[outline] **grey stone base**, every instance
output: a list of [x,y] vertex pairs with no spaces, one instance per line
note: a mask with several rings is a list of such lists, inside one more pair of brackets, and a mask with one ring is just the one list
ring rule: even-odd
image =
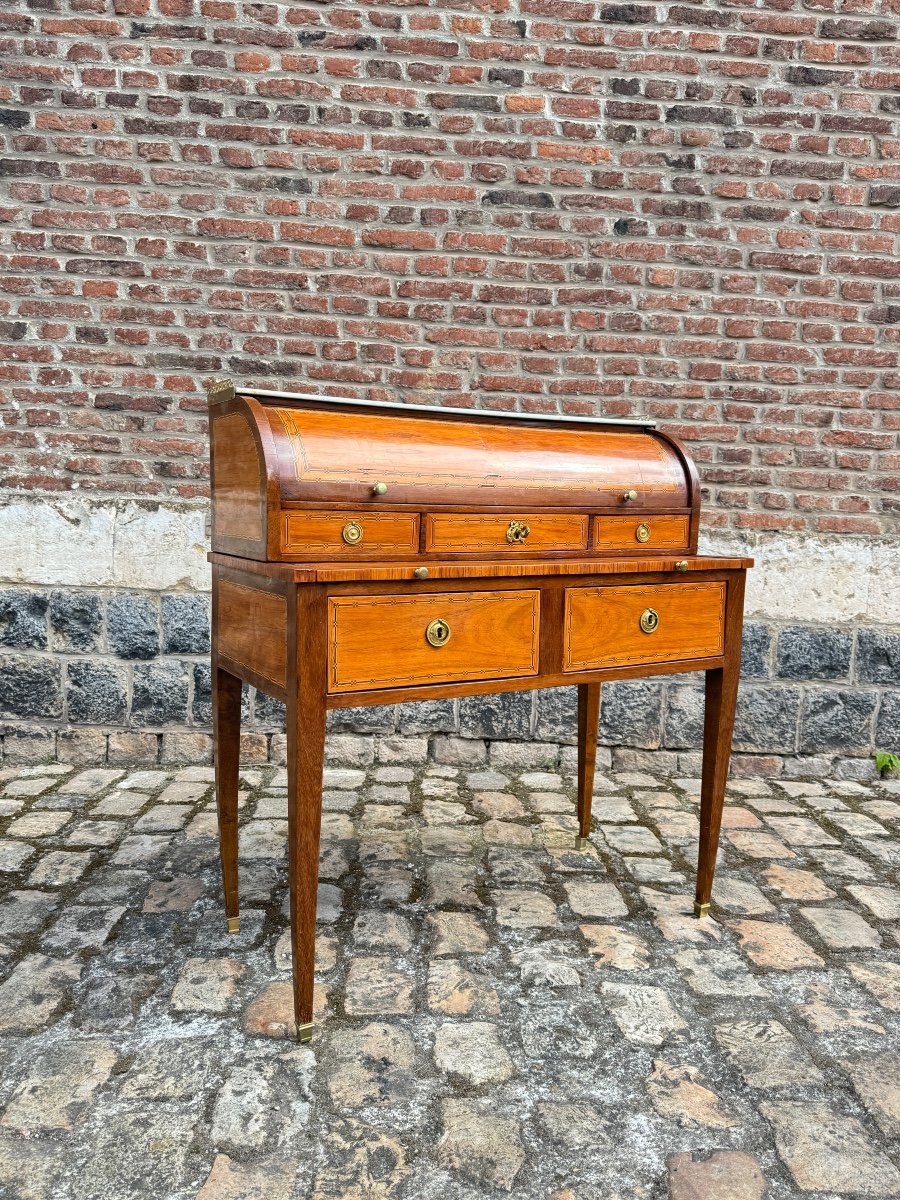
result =
[[[199,594],[70,589],[46,590],[22,587],[0,591],[0,734],[4,758],[12,762],[58,759],[70,763],[206,762],[211,752],[208,597]],[[801,778],[828,774],[855,779],[872,777],[875,750],[900,752],[900,631],[882,628],[803,627],[749,622],[745,630],[742,677],[734,739],[734,771]],[[576,732],[576,689],[565,688],[331,712],[329,720],[331,754],[334,762],[444,761],[514,765],[552,761],[571,752]],[[640,762],[648,751],[667,769],[697,774],[703,715],[702,674],[610,684],[604,688],[599,738],[622,764]],[[247,688],[244,701],[244,752],[249,762],[282,761],[284,754],[283,707],[268,697]]]

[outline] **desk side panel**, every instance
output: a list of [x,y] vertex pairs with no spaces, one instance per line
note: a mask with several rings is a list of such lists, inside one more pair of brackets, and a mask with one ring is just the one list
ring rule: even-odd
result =
[[234,669],[237,674],[269,694],[282,698],[287,685],[288,673],[288,600],[285,592],[258,585],[261,581],[224,576],[216,571],[214,581],[213,634],[214,653],[226,669]]

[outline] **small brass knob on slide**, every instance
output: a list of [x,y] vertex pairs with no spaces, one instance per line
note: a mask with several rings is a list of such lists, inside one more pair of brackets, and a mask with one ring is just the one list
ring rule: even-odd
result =
[[429,568],[422,566],[415,568],[413,576],[417,579],[427,579],[429,575]]
[[386,483],[379,481],[374,484],[372,488],[372,493],[377,496],[383,495],[388,491],[388,486]]
[[674,565],[674,569],[678,572],[682,573],[687,572],[688,568],[688,564],[687,560],[678,560]]
[[635,489],[630,489],[623,493],[623,500],[627,502],[636,500],[638,494]]

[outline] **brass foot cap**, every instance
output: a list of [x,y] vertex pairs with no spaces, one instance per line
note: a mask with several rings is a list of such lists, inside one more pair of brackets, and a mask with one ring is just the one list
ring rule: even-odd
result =
[[240,932],[240,918],[236,916],[227,918],[227,925],[228,933],[232,934]]
[[694,908],[695,916],[699,919],[701,919],[709,916],[710,906],[710,902],[701,904],[699,903],[695,903]]
[[575,846],[576,850],[583,851],[589,847],[589,839],[586,837],[577,836],[575,840]]
[[310,1022],[308,1023],[297,1025],[297,1040],[302,1043],[308,1042],[312,1039],[314,1027],[314,1023]]

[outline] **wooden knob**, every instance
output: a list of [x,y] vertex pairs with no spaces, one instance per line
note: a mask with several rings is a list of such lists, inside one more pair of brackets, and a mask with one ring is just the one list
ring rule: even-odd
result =
[[414,571],[414,577],[417,579],[426,579],[429,575],[429,571],[427,567],[422,566],[416,568]]
[[386,483],[379,481],[374,484],[372,488],[373,494],[379,496],[383,495],[387,492],[388,488]]
[[635,489],[628,489],[623,495],[623,500],[627,502],[636,500],[638,494]]

